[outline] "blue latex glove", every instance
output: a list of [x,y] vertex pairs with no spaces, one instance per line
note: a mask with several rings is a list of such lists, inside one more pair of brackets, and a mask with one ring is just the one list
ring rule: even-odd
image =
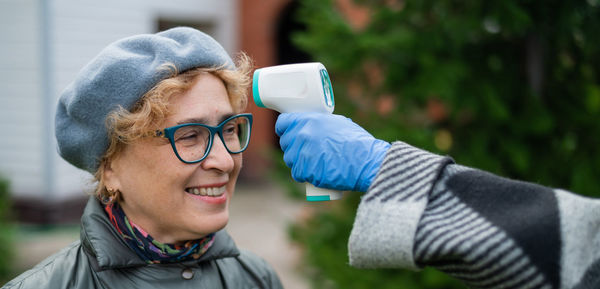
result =
[[276,132],[280,137],[280,145],[284,153],[284,160],[287,166],[291,168],[293,179],[299,182],[308,182],[319,187],[344,191],[348,190],[366,192],[376,175],[387,151],[390,146],[388,142],[376,139],[369,133],[350,119],[343,116],[319,113],[284,113],[279,115],[276,124]]

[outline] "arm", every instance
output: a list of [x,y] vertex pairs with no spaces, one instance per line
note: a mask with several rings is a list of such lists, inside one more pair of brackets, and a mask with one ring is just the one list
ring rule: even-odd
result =
[[349,243],[350,264],[354,266],[371,268],[390,267],[416,269],[431,265],[477,288],[597,288],[600,283],[600,237],[600,201],[533,184],[506,179],[484,172],[452,164],[448,159],[396,142],[390,149],[373,183],[361,201]]
[[319,114],[282,114],[278,120],[276,130],[281,137],[280,142],[286,164],[291,168],[294,179],[333,189],[367,191],[361,200],[349,242],[350,265],[363,268],[406,268],[416,270],[425,266],[433,266],[458,278],[475,287],[500,288],[600,288],[600,200],[583,197],[564,191],[498,177],[488,173],[453,164],[451,159],[429,153],[398,141],[391,146],[376,139],[345,117]]

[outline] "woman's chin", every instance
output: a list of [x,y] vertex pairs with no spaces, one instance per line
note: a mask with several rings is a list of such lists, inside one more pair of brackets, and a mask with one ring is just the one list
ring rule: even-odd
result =
[[209,234],[214,233],[223,229],[227,225],[229,218],[228,212],[221,214],[210,216],[205,216],[200,219],[202,220],[192,225],[192,231],[197,234],[200,238]]

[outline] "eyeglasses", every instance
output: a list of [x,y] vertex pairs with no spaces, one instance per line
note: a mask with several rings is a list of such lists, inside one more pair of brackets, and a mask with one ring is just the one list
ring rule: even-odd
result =
[[210,152],[214,139],[215,134],[218,134],[226,149],[231,154],[235,154],[243,152],[248,146],[250,138],[252,122],[252,113],[235,115],[228,118],[215,127],[197,123],[187,123],[155,131],[155,136],[168,138],[174,152],[180,161],[189,164],[198,163],[205,159]]

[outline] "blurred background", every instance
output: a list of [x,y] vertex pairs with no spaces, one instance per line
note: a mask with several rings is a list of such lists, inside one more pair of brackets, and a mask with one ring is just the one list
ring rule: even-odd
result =
[[[333,81],[336,103],[335,113],[346,115],[378,137],[389,141],[400,140],[433,152],[452,156],[458,163],[490,171],[503,176],[566,189],[584,195],[600,197],[600,37],[600,0],[563,1],[505,0],[476,1],[328,0],[132,0],[128,1],[22,0],[0,0],[0,193],[0,285],[79,238],[79,218],[92,185],[92,176],[67,164],[57,155],[53,129],[54,111],[59,94],[85,64],[109,43],[132,34],[151,33],[182,25],[195,27],[212,35],[231,55],[243,50],[255,60],[256,67],[318,60],[326,66]],[[281,275],[285,288],[464,288],[456,281],[430,268],[417,273],[398,270],[356,270],[347,265],[347,241],[360,195],[350,193],[341,201],[319,204],[303,202],[303,189],[291,180],[288,169],[283,165],[273,130],[276,113],[250,105],[248,110],[256,115],[251,146],[244,154],[245,164],[231,211],[231,221],[227,228],[240,247],[248,248],[267,259]]]

